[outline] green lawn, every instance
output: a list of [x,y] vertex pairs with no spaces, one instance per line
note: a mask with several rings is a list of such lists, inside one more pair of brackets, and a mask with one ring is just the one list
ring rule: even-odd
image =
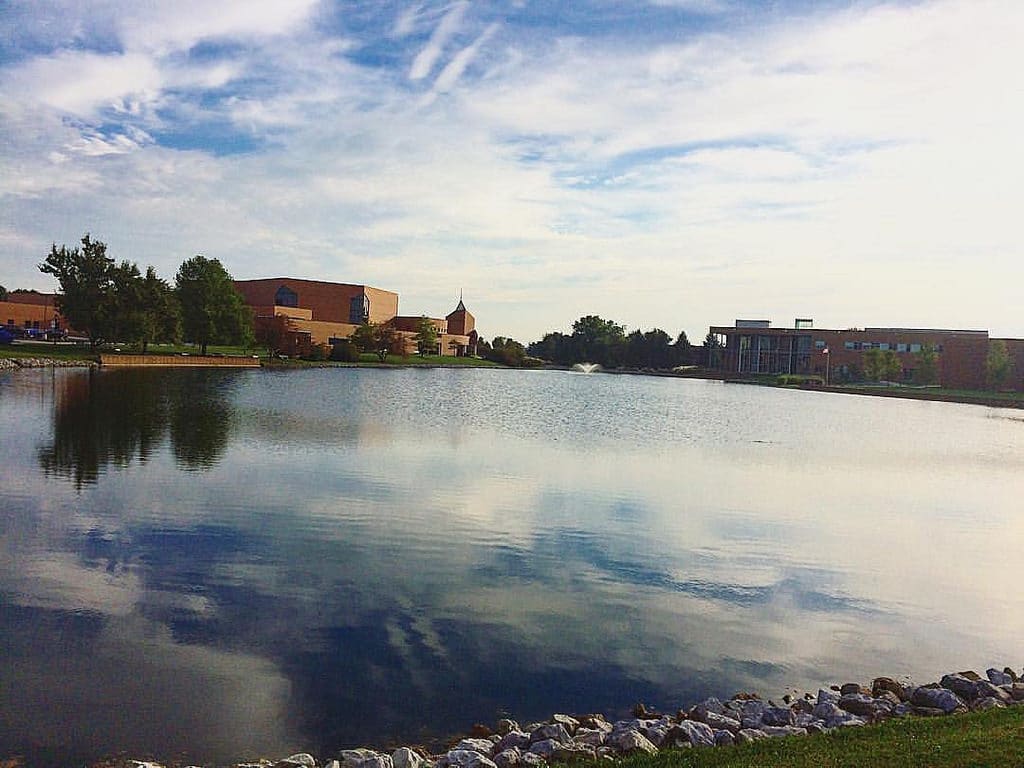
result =
[[[827,735],[770,739],[746,745],[661,752],[653,756],[642,755],[628,758],[617,764],[624,768],[898,768],[928,766],[936,768],[973,768],[1024,765],[1024,705],[1005,709],[938,718],[908,718],[892,720],[877,726],[844,728]],[[587,765],[605,766],[604,762]]]
[[327,366],[370,367],[393,366],[441,366],[464,367],[501,367],[494,362],[470,357],[410,355],[406,357],[395,355],[388,355],[385,361],[381,362],[374,353],[361,354],[358,362],[345,363],[329,361],[314,361],[298,359],[274,359],[270,364],[275,366],[286,367],[314,367]]
[[11,345],[0,345],[0,358],[49,358],[61,360],[95,360],[97,356],[93,353],[88,344],[77,345],[57,344],[42,342],[32,342],[28,343],[18,343]]

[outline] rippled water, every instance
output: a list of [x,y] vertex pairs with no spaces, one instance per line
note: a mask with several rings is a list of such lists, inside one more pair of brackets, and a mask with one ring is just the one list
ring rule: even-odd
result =
[[63,762],[117,751],[212,760],[435,738],[508,713],[527,721],[557,711],[621,713],[638,700],[668,709],[745,688],[774,692],[884,673],[930,679],[949,669],[1020,663],[1021,512],[1024,493],[1024,421],[1019,411],[768,389],[700,381],[560,372],[324,369],[297,371],[23,371],[0,375],[0,755],[21,752]]

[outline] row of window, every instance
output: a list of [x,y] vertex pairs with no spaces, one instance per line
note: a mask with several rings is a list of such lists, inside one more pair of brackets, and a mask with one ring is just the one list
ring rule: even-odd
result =
[[[882,351],[893,350],[900,353],[916,353],[920,352],[922,348],[922,344],[918,343],[899,343],[893,344],[886,342],[869,342],[847,341],[843,343],[846,350],[862,350],[877,349]],[[935,352],[942,352],[942,344],[937,344],[932,346]],[[816,342],[816,345],[820,343],[823,348],[825,342],[821,342]]]

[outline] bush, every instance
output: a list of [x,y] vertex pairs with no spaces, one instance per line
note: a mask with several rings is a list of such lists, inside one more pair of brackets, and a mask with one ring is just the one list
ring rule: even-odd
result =
[[303,358],[304,359],[315,362],[320,362],[328,359],[330,353],[327,344],[315,344],[311,346],[310,353]]
[[360,352],[352,342],[346,339],[335,341],[331,348],[329,358],[331,361],[352,363],[360,361]]

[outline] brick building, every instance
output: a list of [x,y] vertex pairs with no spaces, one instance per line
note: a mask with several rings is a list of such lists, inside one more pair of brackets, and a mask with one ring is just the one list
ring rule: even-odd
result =
[[[369,286],[290,278],[270,278],[266,279],[234,281],[236,288],[253,311],[258,335],[274,340],[280,351],[290,355],[307,354],[314,345],[331,344],[340,339],[348,338],[359,325],[368,322],[387,325],[397,332],[408,354],[416,349],[415,338],[422,316],[399,316],[398,311],[398,294]],[[457,309],[444,318],[429,318],[438,334],[436,354],[455,354],[461,356],[475,353],[477,337],[474,319],[460,299]]]
[[[915,382],[921,349],[930,347],[936,354],[936,382],[945,388],[982,389],[986,387],[986,360],[993,340],[987,330],[959,330],[892,328],[870,328],[841,330],[815,329],[811,321],[798,319],[792,328],[773,328],[768,320],[736,320],[734,326],[711,326],[710,331],[719,344],[712,350],[709,366],[724,373],[745,374],[789,374],[822,376],[833,382],[857,381],[863,378],[866,351],[873,349],[894,352],[900,365],[899,380],[910,383]],[[1014,366],[1006,387],[1024,391],[1024,339],[1002,339]]]
[[0,322],[10,329],[24,332],[44,334],[49,331],[68,331],[67,325],[56,308],[55,295],[30,291],[13,291],[7,293],[5,301],[0,301]]

